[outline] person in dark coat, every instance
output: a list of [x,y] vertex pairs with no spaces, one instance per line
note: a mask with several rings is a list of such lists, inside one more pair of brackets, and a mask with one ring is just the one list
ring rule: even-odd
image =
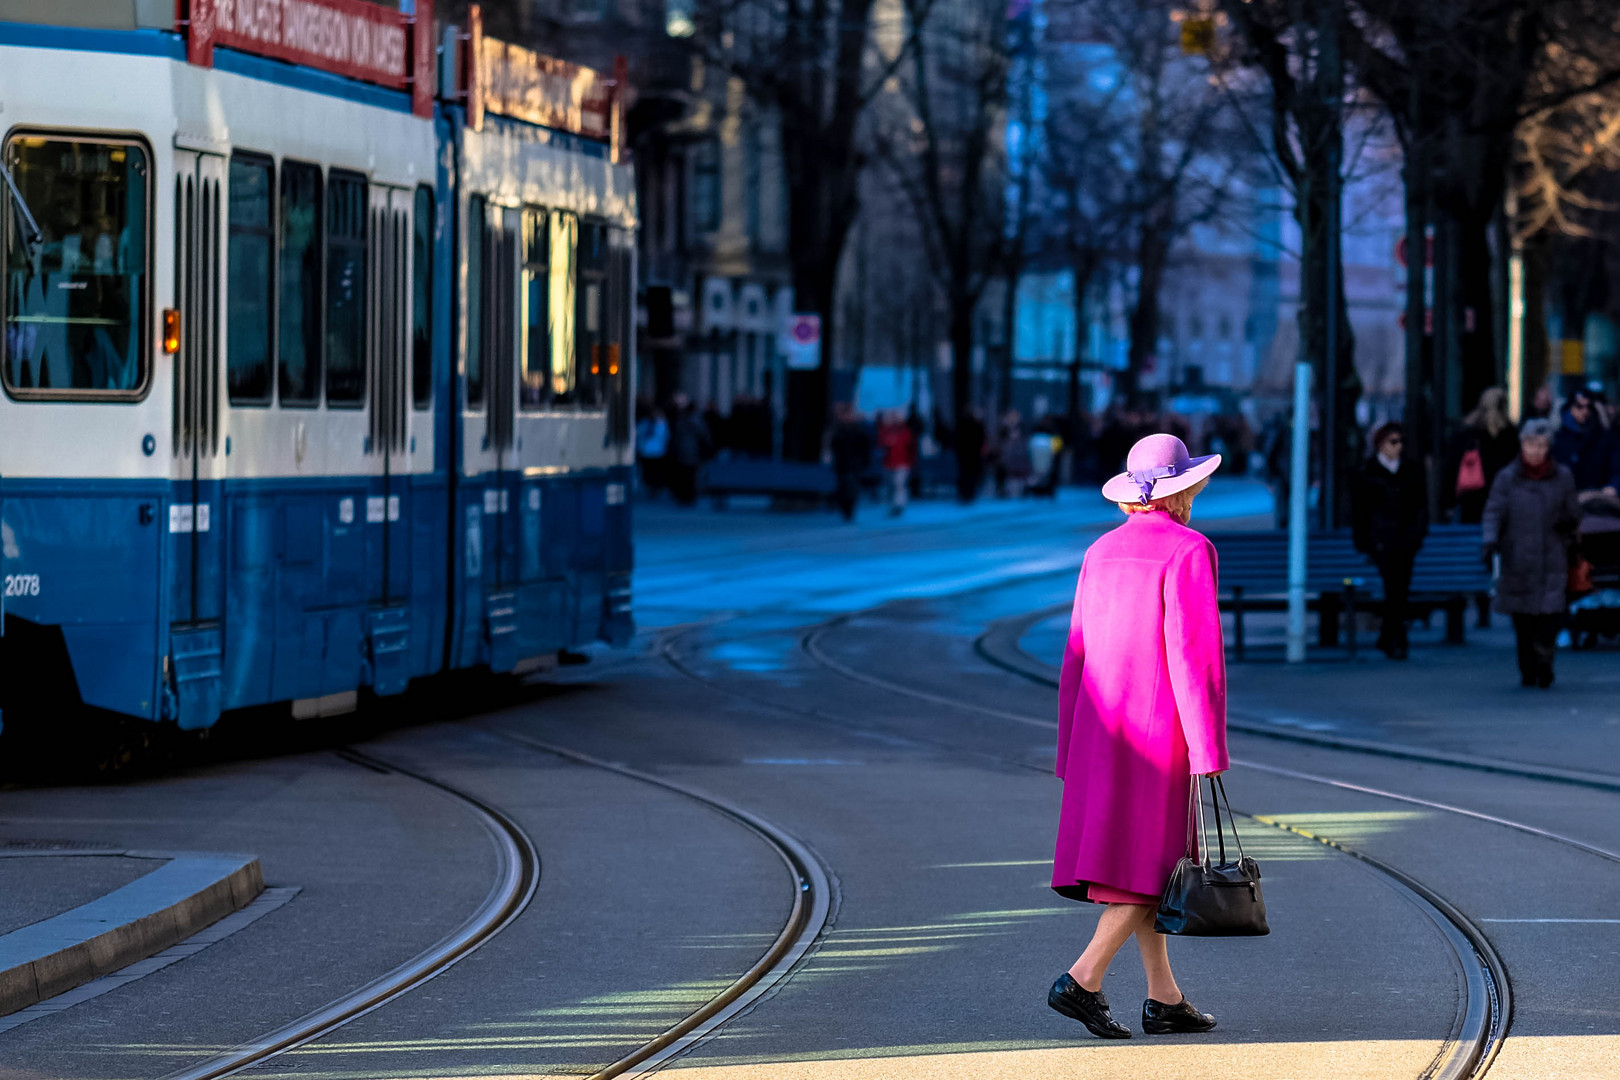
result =
[[1496,592],[1496,608],[1513,618],[1522,686],[1551,687],[1557,636],[1565,617],[1568,573],[1579,511],[1575,480],[1570,469],[1551,458],[1552,424],[1545,419],[1526,420],[1520,431],[1521,457],[1497,476],[1485,506],[1482,534],[1487,565],[1498,554],[1501,560]]
[[1601,491],[1613,496],[1620,487],[1620,444],[1602,423],[1590,395],[1585,390],[1576,390],[1562,413],[1561,423],[1551,442],[1551,454],[1556,462],[1568,468],[1578,491]]
[[1491,387],[1482,392],[1476,408],[1464,418],[1464,426],[1453,443],[1448,459],[1447,485],[1442,489],[1447,505],[1456,507],[1458,521],[1470,524],[1480,523],[1490,487],[1497,475],[1517,458],[1519,453],[1518,437],[1514,424],[1507,414],[1505,393],[1498,387]]
[[836,479],[835,500],[845,521],[853,521],[862,478],[871,465],[872,453],[872,440],[867,428],[852,403],[842,402],[835,407],[835,425],[830,438],[830,451]]
[[1377,646],[1393,660],[1406,660],[1408,653],[1406,615],[1413,565],[1429,527],[1426,486],[1422,467],[1402,456],[1404,433],[1399,423],[1385,423],[1374,433],[1375,452],[1352,477],[1353,538],[1356,549],[1368,555],[1379,569],[1384,591],[1383,619]]
[[696,503],[698,470],[712,452],[711,434],[685,394],[677,393],[672,402],[674,418],[669,451],[666,457],[666,470],[667,482],[677,502],[684,507]]

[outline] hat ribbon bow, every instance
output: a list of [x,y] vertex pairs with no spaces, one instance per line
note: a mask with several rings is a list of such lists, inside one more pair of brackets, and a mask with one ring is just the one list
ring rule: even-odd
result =
[[1177,476],[1177,470],[1175,466],[1171,465],[1128,471],[1132,480],[1140,489],[1140,502],[1145,505],[1152,501],[1152,493],[1156,479]]

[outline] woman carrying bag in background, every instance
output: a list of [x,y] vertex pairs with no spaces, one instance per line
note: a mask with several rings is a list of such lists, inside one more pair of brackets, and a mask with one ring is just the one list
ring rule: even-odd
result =
[[1484,511],[1482,533],[1484,559],[1488,568],[1497,554],[1502,558],[1496,588],[1496,610],[1512,617],[1516,635],[1518,663],[1522,686],[1546,689],[1553,685],[1557,635],[1567,617],[1566,592],[1574,559],[1575,534],[1580,514],[1575,481],[1569,469],[1551,458],[1553,429],[1550,420],[1527,419],[1520,430],[1521,453],[1518,460],[1496,476]]
[[1155,915],[1168,882],[1189,847],[1189,793],[1193,775],[1215,775],[1227,770],[1225,654],[1216,591],[1216,557],[1212,543],[1188,526],[1193,499],[1222,461],[1219,455],[1191,458],[1181,439],[1161,433],[1142,439],[1130,450],[1126,472],[1107,481],[1102,494],[1126,511],[1127,521],[1090,545],[1080,572],[1060,681],[1057,775],[1065,782],[1051,885],[1062,897],[1107,905],[1089,946],[1049,990],[1048,1005],[1104,1038],[1127,1038],[1132,1033],[1113,1018],[1100,986],[1111,960],[1130,937],[1136,937],[1149,983],[1141,1024],[1148,1035],[1209,1031],[1216,1022],[1185,999],[1170,968],[1165,938],[1155,931]]

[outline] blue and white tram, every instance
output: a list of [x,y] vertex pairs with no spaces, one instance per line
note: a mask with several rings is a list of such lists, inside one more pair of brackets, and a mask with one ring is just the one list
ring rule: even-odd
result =
[[[69,706],[194,729],[212,726],[224,710],[285,702],[297,718],[347,711],[362,693],[397,694],[414,678],[463,667],[522,672],[592,640],[628,640],[634,203],[629,165],[617,162],[612,140],[498,115],[502,99],[478,92],[485,41],[453,46],[459,76],[439,80],[411,18],[351,0],[299,0],[369,26],[371,53],[332,55],[334,36],[265,42],[266,23],[221,33],[200,50],[190,23],[139,4],[128,29],[0,24],[0,152],[17,195],[0,188],[0,564],[4,581],[1,700],[6,725],[62,722]],[[573,95],[608,81],[572,68]]]

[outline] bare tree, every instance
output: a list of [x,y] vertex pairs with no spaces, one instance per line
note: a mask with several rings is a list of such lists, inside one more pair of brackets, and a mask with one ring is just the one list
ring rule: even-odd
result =
[[1118,389],[1127,397],[1135,394],[1141,376],[1155,357],[1160,326],[1160,292],[1174,247],[1197,225],[1213,221],[1226,204],[1247,154],[1227,101],[1211,83],[1208,59],[1184,54],[1176,18],[1181,11],[1175,0],[1140,0],[1128,5],[1101,0],[1077,0],[1086,5],[1086,19],[1096,39],[1110,48],[1126,83],[1124,91],[1133,121],[1123,151],[1130,170],[1133,263],[1136,273],[1135,298],[1129,321],[1129,364],[1118,381]]
[[[1613,46],[1620,29],[1620,10],[1609,0],[1349,0],[1352,16],[1345,21],[1346,56],[1360,82],[1378,96],[1392,116],[1406,154],[1409,237],[1423,237],[1417,225],[1432,224],[1436,242],[1435,360],[1422,387],[1409,386],[1409,404],[1425,404],[1432,442],[1443,435],[1444,423],[1498,378],[1498,352],[1494,335],[1496,229],[1514,158],[1516,133],[1523,121],[1620,82],[1620,57]],[[1409,322],[1409,379],[1423,372],[1423,326]]]
[[[790,448],[799,458],[817,456],[829,403],[829,369],[837,350],[836,311],[838,270],[859,210],[859,179],[868,158],[862,144],[864,113],[909,53],[906,39],[881,49],[875,0],[700,0],[695,5],[696,38],[706,55],[778,112],[788,192],[788,253],[797,308],[822,316],[822,364],[817,370],[789,374]],[[916,0],[923,17],[932,0]]]
[[1044,126],[1040,195],[1036,201],[1043,225],[1036,241],[1043,249],[1061,257],[1071,274],[1077,353],[1070,372],[1070,412],[1078,411],[1078,375],[1082,360],[1100,360],[1085,355],[1092,291],[1108,266],[1130,261],[1124,249],[1132,236],[1136,202],[1129,163],[1134,124],[1129,86],[1110,48],[1094,41],[1077,40],[1059,22],[1057,32],[1042,49],[1049,90]]
[[952,358],[953,407],[959,412],[973,404],[972,366],[977,308],[986,288],[998,270],[1005,244],[1002,226],[1005,195],[1001,136],[1007,87],[1008,57],[1004,16],[997,6],[960,3],[930,6],[930,0],[903,0],[911,35],[909,62],[880,115],[874,144],[918,220],[936,285],[945,301]]
[[1355,410],[1363,390],[1355,362],[1354,330],[1349,318],[1340,245],[1346,117],[1358,104],[1354,88],[1347,84],[1340,41],[1348,15],[1344,0],[1323,0],[1308,7],[1297,0],[1222,0],[1222,12],[1238,31],[1234,49],[1223,50],[1222,63],[1256,72],[1264,79],[1265,147],[1293,201],[1292,212],[1301,233],[1299,337],[1306,358],[1314,364],[1322,415],[1330,419],[1329,458],[1322,463],[1333,524],[1342,524],[1348,513],[1348,474],[1362,454]]

